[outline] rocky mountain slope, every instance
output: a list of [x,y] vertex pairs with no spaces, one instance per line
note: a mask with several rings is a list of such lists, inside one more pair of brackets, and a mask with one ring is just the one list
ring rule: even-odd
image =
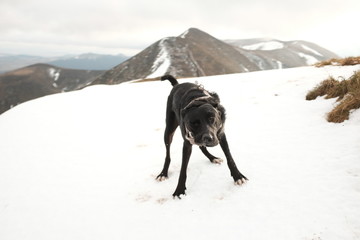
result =
[[90,83],[104,71],[92,71],[80,70],[66,69],[44,64],[36,64],[23,68],[2,74],[0,74],[0,114],[13,107],[23,102],[47,95],[57,93],[71,91],[83,88]]
[[301,41],[281,42],[283,41],[265,39],[245,40],[234,40],[222,41],[198,29],[191,28],[177,37],[169,37],[161,39],[138,54],[110,70],[106,72],[93,82],[93,84],[115,84],[135,79],[151,78],[160,76],[164,74],[170,74],[180,77],[192,77],[216,75],[274,69],[304,66],[330,58],[337,57],[337,55],[312,43]]

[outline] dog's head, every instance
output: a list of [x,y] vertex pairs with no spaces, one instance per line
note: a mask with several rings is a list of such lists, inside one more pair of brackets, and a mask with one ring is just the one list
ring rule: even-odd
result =
[[194,102],[191,106],[187,108],[182,111],[183,122],[184,138],[188,140],[191,144],[195,144],[201,146],[211,147],[215,146],[219,143],[219,139],[223,131],[224,124],[225,118],[225,110],[218,102],[214,103]]

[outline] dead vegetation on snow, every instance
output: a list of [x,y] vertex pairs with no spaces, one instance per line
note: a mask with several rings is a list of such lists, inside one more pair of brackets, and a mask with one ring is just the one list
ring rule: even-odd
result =
[[[327,121],[332,122],[339,123],[349,119],[350,112],[356,109],[360,108],[360,71],[356,71],[349,79],[335,80],[332,76],[322,82],[312,90],[308,92],[306,96],[306,100],[313,100],[320,96],[325,96],[325,99],[337,98],[337,104],[332,111],[327,114]],[[360,56],[356,59],[360,60]],[[353,60],[349,62],[354,63]]]
[[329,60],[322,61],[315,64],[313,66],[320,67],[328,65],[338,66],[355,65],[360,64],[360,57],[346,57],[348,58],[336,59],[338,58],[333,58]]

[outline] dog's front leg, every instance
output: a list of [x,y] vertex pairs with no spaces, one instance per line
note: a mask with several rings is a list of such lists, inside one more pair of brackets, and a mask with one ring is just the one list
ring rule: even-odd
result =
[[187,170],[188,163],[192,152],[192,145],[189,141],[185,140],[184,139],[183,149],[182,162],[180,174],[177,187],[174,193],[173,192],[173,197],[177,197],[181,200],[180,195],[185,195],[186,186]]
[[223,133],[220,140],[220,144],[223,151],[226,157],[228,166],[230,170],[232,176],[235,182],[235,184],[240,185],[244,183],[248,180],[238,169],[232,157],[228,144],[225,133]]

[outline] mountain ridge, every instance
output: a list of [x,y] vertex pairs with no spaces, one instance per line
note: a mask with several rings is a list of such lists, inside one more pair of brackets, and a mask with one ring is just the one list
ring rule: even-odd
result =
[[[158,77],[165,74],[170,74],[180,77],[193,77],[217,75],[283,68],[306,66],[330,58],[337,57],[337,55],[313,43],[302,41],[289,41],[287,42],[274,39],[257,39],[256,43],[249,39],[245,41],[248,45],[257,44],[261,45],[261,40],[268,43],[267,48],[263,50],[259,48],[247,48],[241,40],[232,40],[222,41],[199,29],[195,28],[190,28],[183,33],[176,37],[168,37],[160,39],[133,57],[106,72],[96,79],[92,84],[116,84],[127,81],[139,79]],[[269,48],[270,41],[278,47]]]

